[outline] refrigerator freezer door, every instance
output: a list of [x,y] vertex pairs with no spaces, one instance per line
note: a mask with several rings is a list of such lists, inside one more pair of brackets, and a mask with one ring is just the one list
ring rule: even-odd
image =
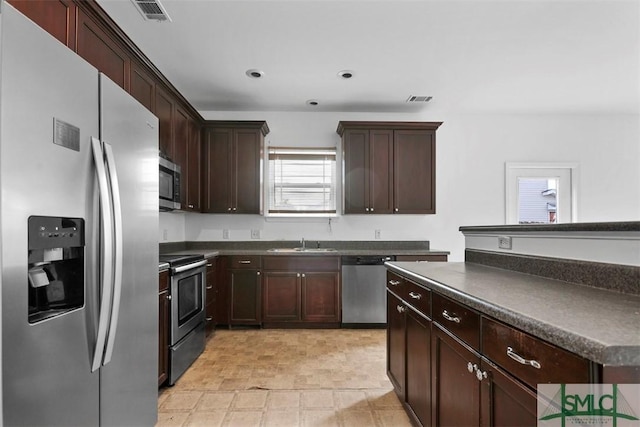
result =
[[100,78],[101,102],[101,137],[103,144],[111,146],[116,170],[122,213],[122,244],[122,284],[117,329],[108,339],[113,339],[112,359],[101,368],[101,425],[152,425],[156,423],[157,411],[158,322],[157,279],[158,245],[157,234],[159,217],[158,208],[158,119],[102,74]]
[[[92,373],[90,364],[95,338],[92,306],[97,273],[92,266],[97,256],[95,245],[98,224],[94,218],[97,202],[92,195],[97,192],[91,158],[91,137],[98,135],[98,72],[56,40],[12,8],[9,4],[3,3],[1,18],[0,111],[0,231],[1,241],[0,264],[2,268],[0,277],[2,326],[2,408],[4,425],[96,425],[99,415],[99,372]],[[65,314],[32,324],[28,324],[28,273],[27,224],[30,215],[83,218],[85,222],[85,302],[81,307]],[[78,129],[79,151],[54,143],[54,119],[60,119]]]

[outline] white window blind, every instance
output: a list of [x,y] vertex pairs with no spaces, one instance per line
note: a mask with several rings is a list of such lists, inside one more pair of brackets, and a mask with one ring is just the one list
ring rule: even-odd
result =
[[328,148],[316,149],[284,148],[271,147],[269,151],[269,213],[336,213],[336,149]]

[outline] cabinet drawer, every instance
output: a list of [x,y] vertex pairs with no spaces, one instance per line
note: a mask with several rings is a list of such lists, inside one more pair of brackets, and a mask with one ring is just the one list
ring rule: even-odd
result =
[[303,255],[299,256],[262,256],[262,265],[264,270],[295,271],[340,271],[340,257],[336,256],[328,256]]
[[230,256],[230,264],[229,269],[259,269],[261,265],[261,256]]
[[159,273],[159,292],[167,291],[169,288],[169,270],[165,270]]
[[387,271],[387,288],[392,292],[401,298],[406,300],[408,294],[407,289],[407,281],[403,278],[396,274],[391,272],[392,271]]
[[541,340],[526,333],[490,319],[482,317],[482,346],[483,354],[496,363],[530,386],[536,388],[539,383],[590,383],[590,362],[572,353]]
[[438,294],[434,293],[432,297],[433,310],[432,311],[433,315],[432,319],[437,322],[469,345],[475,350],[479,350],[480,338],[480,315],[476,312]]
[[429,318],[431,318],[431,291],[420,286],[410,281],[406,280],[405,283],[406,296],[405,298],[408,303],[415,308],[424,315]]

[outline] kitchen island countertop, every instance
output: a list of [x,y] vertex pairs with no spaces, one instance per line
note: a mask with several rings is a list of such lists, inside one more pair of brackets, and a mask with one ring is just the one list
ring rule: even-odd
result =
[[612,366],[640,366],[640,296],[626,294],[470,263],[436,263],[390,262],[385,265],[391,270],[443,295],[471,307],[476,310],[595,362]]

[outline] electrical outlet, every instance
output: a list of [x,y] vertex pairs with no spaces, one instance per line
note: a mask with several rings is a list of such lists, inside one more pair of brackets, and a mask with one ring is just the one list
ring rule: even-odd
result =
[[502,249],[512,249],[512,238],[508,236],[499,236],[498,239],[498,247]]
[[222,234],[223,239],[229,239],[229,230],[227,229],[223,229]]
[[168,240],[168,231],[167,229],[163,229],[163,233],[162,236],[164,241]]
[[260,230],[258,229],[252,229],[251,232],[251,239],[260,239]]
[[377,229],[374,231],[375,239],[380,239],[381,237],[381,230]]

